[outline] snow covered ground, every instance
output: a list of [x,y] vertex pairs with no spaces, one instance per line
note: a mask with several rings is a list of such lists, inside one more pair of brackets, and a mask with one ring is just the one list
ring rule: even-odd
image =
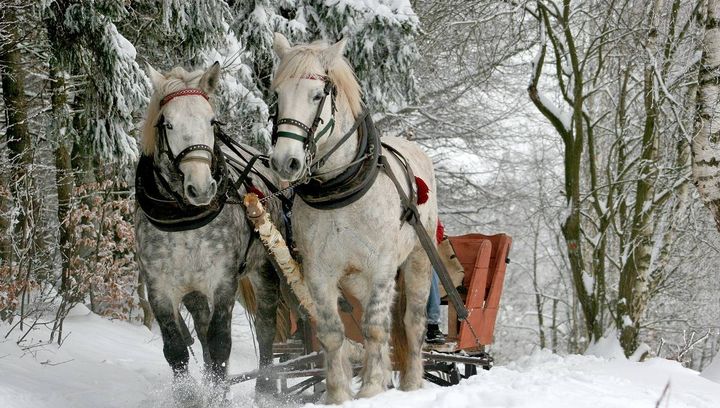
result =
[[[0,326],[0,408],[166,407],[170,388],[171,373],[162,355],[162,342],[158,333],[153,333],[141,326],[107,320],[89,313],[84,307],[78,307],[66,321],[64,333],[69,334],[62,347],[54,345],[29,345],[48,340],[44,328],[31,333],[21,347],[16,345],[17,331],[4,340],[8,325]],[[637,408],[644,407],[693,407],[720,408],[720,384],[712,382],[672,361],[654,359],[641,363],[630,362],[622,358],[603,358],[592,356],[559,356],[542,351],[504,366],[497,366],[452,388],[443,388],[428,384],[425,389],[409,393],[392,390],[373,398],[346,403],[344,407],[410,407],[414,408],[509,407]],[[233,323],[234,340],[230,371],[238,372],[255,368],[256,360],[252,336],[242,308],[237,306]],[[234,407],[252,406],[252,382],[232,387]],[[193,375],[199,379],[198,364],[192,363]],[[201,355],[197,344],[196,355]]]

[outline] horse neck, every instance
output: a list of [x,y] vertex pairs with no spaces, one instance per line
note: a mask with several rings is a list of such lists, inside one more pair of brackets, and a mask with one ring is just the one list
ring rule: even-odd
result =
[[[318,173],[323,174],[319,178],[325,181],[333,178],[342,173],[346,168],[355,158],[358,146],[357,130],[328,158],[324,166],[318,168]],[[334,147],[353,126],[356,121],[349,109],[339,106],[335,118],[336,124],[333,132],[327,140],[318,149],[318,157],[321,157]]]

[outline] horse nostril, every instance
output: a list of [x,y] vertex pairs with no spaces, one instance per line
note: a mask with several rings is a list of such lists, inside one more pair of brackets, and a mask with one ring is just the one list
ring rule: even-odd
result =
[[300,168],[300,162],[298,159],[294,158],[290,158],[288,162],[287,166],[290,171],[295,172],[299,170]]
[[198,197],[198,193],[196,189],[193,185],[188,185],[187,188],[187,192],[186,192],[189,198],[191,198],[195,199]]

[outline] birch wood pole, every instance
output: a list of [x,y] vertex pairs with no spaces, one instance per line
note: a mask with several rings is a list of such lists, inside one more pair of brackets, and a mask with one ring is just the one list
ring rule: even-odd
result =
[[[249,193],[243,199],[243,203],[246,209],[246,215],[258,233],[261,241],[270,254],[275,260],[278,267],[303,308],[305,309],[312,320],[316,320],[317,312],[311,295],[304,281],[301,265],[294,260],[282,235],[273,223],[260,202],[258,196],[253,193]],[[364,354],[363,345],[346,338],[344,344],[345,349],[352,363],[359,363],[363,361]]]

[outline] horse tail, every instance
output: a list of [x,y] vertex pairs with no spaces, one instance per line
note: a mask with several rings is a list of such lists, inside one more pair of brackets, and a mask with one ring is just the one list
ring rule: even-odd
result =
[[276,316],[276,333],[275,337],[276,341],[283,342],[287,341],[290,335],[291,327],[291,321],[290,308],[285,300],[281,298],[277,305]]
[[238,286],[237,299],[244,308],[247,311],[253,321],[258,309],[256,296],[250,280],[246,277],[242,277]]
[[401,273],[396,285],[397,289],[396,301],[393,306],[392,317],[392,321],[391,340],[393,361],[397,369],[402,373],[406,373],[409,360],[409,355],[408,340],[404,320],[407,304],[404,280]]
[[[247,312],[250,320],[254,324],[258,309],[256,294],[249,278],[245,277],[239,281],[237,295],[237,299]],[[286,341],[290,334],[291,327],[290,316],[290,309],[286,300],[281,296],[276,312],[276,340],[282,342]]]

